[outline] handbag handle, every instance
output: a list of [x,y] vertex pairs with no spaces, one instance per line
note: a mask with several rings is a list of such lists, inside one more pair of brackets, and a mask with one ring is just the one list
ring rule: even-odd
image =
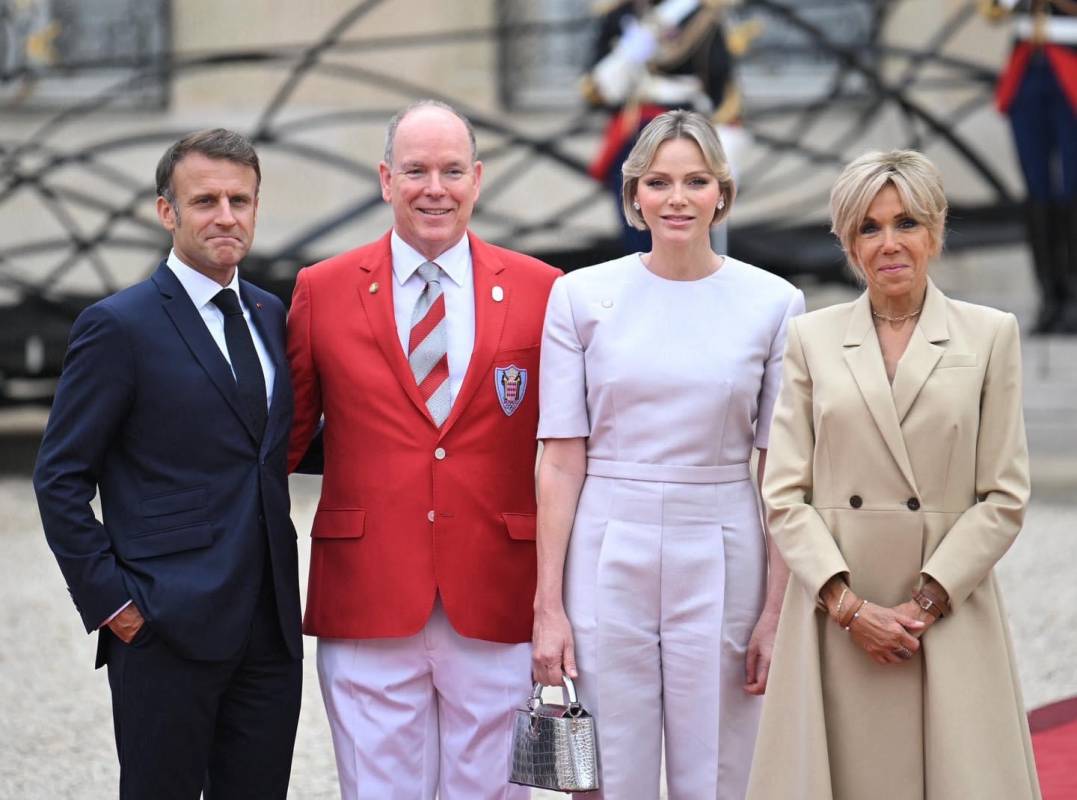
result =
[[[566,674],[562,673],[562,691],[567,701],[566,714],[570,717],[578,717],[585,711],[578,699],[573,681]],[[541,703],[541,694],[545,684],[535,681],[533,687],[532,692],[528,702],[528,706],[531,712],[535,711]]]

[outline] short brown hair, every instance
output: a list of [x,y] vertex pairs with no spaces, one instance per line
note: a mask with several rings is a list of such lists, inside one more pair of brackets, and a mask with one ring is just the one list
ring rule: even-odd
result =
[[159,161],[156,170],[156,190],[158,195],[165,198],[170,205],[175,205],[175,196],[172,184],[172,178],[176,165],[189,154],[197,153],[212,159],[224,160],[251,167],[256,174],[256,195],[260,184],[261,175],[259,158],[250,140],[241,134],[222,128],[214,128],[191,133],[169,147]]
[[712,123],[700,113],[686,110],[674,110],[662,114],[654,119],[644,128],[622,167],[622,205],[627,222],[636,229],[645,230],[647,226],[640,212],[634,207],[639,179],[648,171],[661,145],[670,140],[683,139],[694,141],[699,148],[706,164],[718,182],[724,208],[715,210],[711,225],[716,224],[729,214],[736,194],[736,189],[731,169],[718,136]]

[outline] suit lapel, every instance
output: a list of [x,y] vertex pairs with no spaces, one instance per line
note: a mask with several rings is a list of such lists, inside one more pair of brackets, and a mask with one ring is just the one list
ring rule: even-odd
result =
[[257,437],[239,396],[237,384],[228,364],[186,291],[166,264],[162,262],[152,277],[162,296],[162,306],[196,359],[253,439],[257,442]]
[[892,387],[893,396],[899,421],[903,422],[920,391],[946,349],[934,343],[948,340],[949,336],[946,315],[946,301],[944,295],[929,281],[922,312],[918,323],[911,337],[907,348],[898,365]]
[[[506,267],[491,248],[469,231],[475,300],[475,339],[472,354],[459,395],[454,400],[449,416],[442,428],[442,435],[448,432],[463,412],[489,371],[500,342],[504,326],[512,300],[511,287],[505,285]],[[500,286],[499,299],[495,301],[493,290],[495,286]]]
[[891,387],[886,375],[883,358],[871,317],[870,303],[866,292],[852,305],[843,346],[843,357],[853,376],[873,419],[902,474],[914,490],[918,493],[911,465],[903,437]]
[[435,424],[420,394],[413,374],[401,346],[397,329],[394,308],[394,280],[389,233],[378,243],[373,253],[360,261],[357,288],[359,300],[367,316],[373,336],[393,374],[415,406],[427,419],[431,425]]

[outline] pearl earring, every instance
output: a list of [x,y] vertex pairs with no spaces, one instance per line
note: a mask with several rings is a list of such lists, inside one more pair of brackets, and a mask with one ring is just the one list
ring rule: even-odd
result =
[[641,210],[641,207],[638,201],[634,201],[632,205],[633,205],[633,208],[637,211]]
[[719,198],[719,199],[716,206],[719,211],[725,208],[725,203],[724,198]]

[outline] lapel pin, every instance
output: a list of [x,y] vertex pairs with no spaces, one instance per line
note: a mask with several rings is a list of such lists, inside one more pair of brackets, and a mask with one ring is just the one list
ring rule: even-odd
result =
[[496,302],[502,302],[504,298],[504,291],[502,287],[498,285],[493,286],[491,291],[492,299]]
[[255,305],[257,309],[261,309],[263,308],[263,304],[260,302],[256,302]]
[[369,294],[376,294],[379,290],[379,283],[375,281],[370,284],[369,289]]

